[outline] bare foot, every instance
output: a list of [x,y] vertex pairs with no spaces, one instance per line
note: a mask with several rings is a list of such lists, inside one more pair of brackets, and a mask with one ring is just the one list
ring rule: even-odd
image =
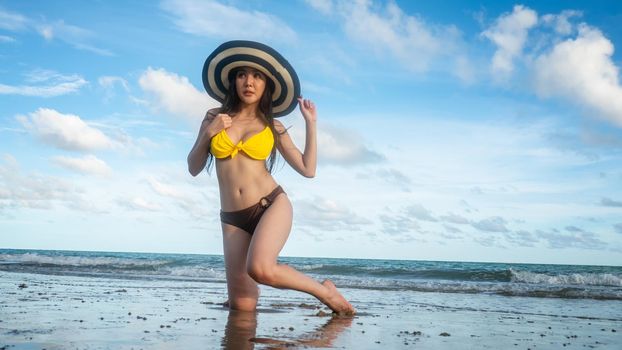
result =
[[356,311],[352,305],[345,299],[337,289],[333,282],[329,280],[326,280],[321,283],[328,289],[328,293],[325,299],[321,301],[327,306],[335,313],[342,315],[354,315]]

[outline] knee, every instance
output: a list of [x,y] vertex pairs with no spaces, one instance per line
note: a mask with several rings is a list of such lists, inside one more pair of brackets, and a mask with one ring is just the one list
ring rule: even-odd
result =
[[274,266],[266,264],[258,263],[251,263],[247,265],[247,272],[252,279],[261,284],[268,285],[273,285],[275,282],[274,270]]
[[244,311],[256,311],[257,299],[251,298],[233,298],[229,300],[229,308],[233,310]]

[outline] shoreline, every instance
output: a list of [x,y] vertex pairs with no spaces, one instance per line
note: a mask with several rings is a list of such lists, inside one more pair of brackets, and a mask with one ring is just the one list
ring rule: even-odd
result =
[[[615,268],[622,267],[622,264],[617,265],[593,264],[578,264],[569,262],[565,263],[528,262],[522,261],[510,262],[512,261],[487,261],[465,260],[441,260],[405,258],[397,259],[393,257],[389,258],[380,258],[376,257],[370,258],[341,256],[337,257],[327,256],[303,256],[283,255],[278,258],[293,259],[324,259],[357,260],[388,261],[426,262],[431,263],[463,263],[486,264],[528,265],[559,266],[575,266],[598,267],[613,267]],[[89,253],[118,254],[154,254],[169,255],[206,256],[223,257],[222,253],[181,252],[164,252],[142,251],[118,251],[86,250],[56,249],[30,248],[9,248],[3,247],[0,250],[23,252],[48,252],[52,251],[57,252]]]
[[0,272],[0,349],[60,349],[70,347],[93,349],[158,349],[165,348],[250,349],[286,347],[368,349],[408,348],[414,345],[427,349],[475,348],[490,349],[509,347],[520,349],[572,347],[614,349],[622,342],[622,319],[614,313],[622,304],[618,301],[545,299],[444,293],[366,291],[350,289],[341,290],[360,312],[353,317],[331,317],[330,311],[312,297],[302,293],[261,286],[261,295],[257,313],[244,313],[228,310],[221,305],[226,299],[226,285],[215,283],[125,280]]

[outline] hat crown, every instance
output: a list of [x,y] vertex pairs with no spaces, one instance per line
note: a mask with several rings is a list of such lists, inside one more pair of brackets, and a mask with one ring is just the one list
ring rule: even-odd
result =
[[222,103],[226,96],[229,86],[229,75],[234,70],[241,67],[249,67],[257,69],[266,75],[275,84],[272,98],[274,118],[288,114],[295,108],[300,91],[300,85],[298,77],[295,71],[288,61],[275,50],[267,45],[258,42],[242,40],[235,40],[226,42],[217,47],[207,58],[204,64],[202,76],[205,89],[211,97]]

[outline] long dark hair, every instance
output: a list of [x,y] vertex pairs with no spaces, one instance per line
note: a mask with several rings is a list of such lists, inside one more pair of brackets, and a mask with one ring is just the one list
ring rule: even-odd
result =
[[[264,74],[262,73],[266,82],[266,87],[259,101],[259,106],[260,116],[262,119],[271,130],[274,138],[274,143],[269,157],[266,162],[266,169],[271,173],[276,160],[276,152],[280,134],[276,130],[274,124],[274,119],[272,111],[272,97],[275,87],[273,81]],[[223,103],[217,113],[234,114],[239,112],[241,104],[241,101],[237,93],[235,82],[239,69],[235,69],[230,72],[228,77],[229,83],[229,87]],[[214,157],[212,154],[210,149],[208,153],[208,158],[206,168],[207,172],[210,173],[211,167],[214,162]]]

